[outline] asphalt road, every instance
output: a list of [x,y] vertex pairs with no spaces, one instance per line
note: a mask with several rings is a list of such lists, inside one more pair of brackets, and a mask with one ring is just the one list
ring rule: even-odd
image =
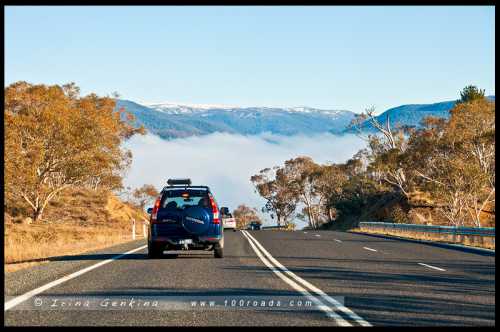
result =
[[137,241],[104,250],[76,256],[54,257],[51,262],[5,275],[5,325],[86,326],[103,325],[168,326],[271,325],[384,326],[389,325],[422,326],[454,325],[461,326],[495,326],[495,255],[367,235],[328,231],[285,231],[225,232],[225,258],[215,259],[212,252],[193,251],[156,259],[148,259],[144,248],[115,259],[117,255],[144,246],[145,241]]

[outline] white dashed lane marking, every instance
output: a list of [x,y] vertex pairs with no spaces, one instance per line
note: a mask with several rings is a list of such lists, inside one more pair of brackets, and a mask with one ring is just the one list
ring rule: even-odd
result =
[[422,263],[418,263],[419,265],[426,266],[426,267],[440,271],[445,271],[447,270],[437,267]]

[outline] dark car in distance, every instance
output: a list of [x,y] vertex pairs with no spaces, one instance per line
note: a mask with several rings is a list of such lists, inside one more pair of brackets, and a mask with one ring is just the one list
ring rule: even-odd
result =
[[219,208],[208,186],[193,186],[190,179],[169,179],[166,186],[162,190],[153,207],[151,211],[148,235],[148,257],[153,258],[160,256],[166,250],[213,250],[215,258],[222,258],[224,245],[223,229],[219,213]]
[[253,221],[255,222],[250,222],[247,228],[249,230],[260,230],[261,228],[261,224],[259,222]]

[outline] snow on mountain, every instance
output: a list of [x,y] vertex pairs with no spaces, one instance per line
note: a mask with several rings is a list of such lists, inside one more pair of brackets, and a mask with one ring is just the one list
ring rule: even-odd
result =
[[126,100],[117,100],[117,108],[123,107],[136,116],[137,122],[144,125],[149,131],[167,139],[172,138],[207,134],[215,132],[221,132],[236,133],[244,135],[252,135],[267,132],[280,135],[313,134],[331,131],[340,133],[354,117],[354,113],[348,111],[334,110],[323,110],[306,107],[292,107],[288,108],[268,107],[255,107],[212,104],[193,104],[166,102],[160,103],[137,103]]
[[157,111],[169,114],[187,114],[202,113],[198,115],[205,117],[210,116],[208,111],[219,110],[238,112],[238,111],[245,112],[245,114],[240,114],[241,117],[251,117],[252,113],[265,111],[270,112],[306,113],[313,113],[327,115],[325,116],[337,117],[340,113],[346,111],[334,110],[330,110],[318,109],[304,106],[296,107],[268,107],[246,106],[242,106],[219,104],[195,104],[171,102],[151,103],[145,102],[147,103],[140,103],[142,105]]
[[334,117],[336,117],[340,115],[344,112],[348,112],[345,110],[328,110],[312,108],[310,107],[301,106],[299,107],[286,108],[285,110],[289,112],[308,113],[313,113],[326,115]]
[[160,103],[142,103],[142,105],[153,109],[159,111],[171,114],[177,114],[188,113],[201,112],[212,109],[226,109],[226,110],[238,107],[236,106],[217,104],[190,104],[186,103],[166,102]]

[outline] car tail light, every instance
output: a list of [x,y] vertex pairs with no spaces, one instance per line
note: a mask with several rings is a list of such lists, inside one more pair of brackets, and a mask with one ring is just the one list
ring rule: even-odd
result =
[[157,213],[159,209],[161,200],[161,197],[158,197],[156,200],[154,205],[153,208],[151,216],[151,221],[152,223],[156,222],[157,218]]
[[213,223],[216,224],[220,224],[219,213],[219,211],[216,203],[212,195],[209,194],[210,203],[212,208],[213,216]]

